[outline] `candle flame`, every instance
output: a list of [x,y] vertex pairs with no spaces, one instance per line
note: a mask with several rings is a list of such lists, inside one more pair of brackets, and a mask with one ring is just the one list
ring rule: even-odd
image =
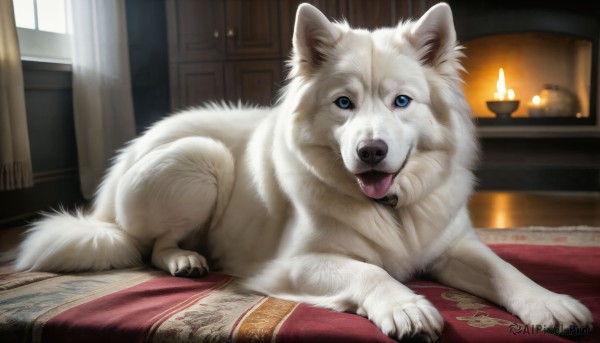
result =
[[499,68],[499,75],[498,80],[496,86],[497,92],[494,92],[494,99],[496,100],[503,101],[506,99],[510,100],[514,100],[515,98],[515,93],[513,89],[506,89],[506,84],[505,79],[504,72],[503,68]]
[[506,93],[506,88],[504,72],[503,68],[499,68],[499,76],[496,87],[497,89],[497,96],[498,96],[497,100],[504,100]]
[[508,89],[507,93],[509,101],[510,100],[514,100],[515,96],[514,90],[512,89]]

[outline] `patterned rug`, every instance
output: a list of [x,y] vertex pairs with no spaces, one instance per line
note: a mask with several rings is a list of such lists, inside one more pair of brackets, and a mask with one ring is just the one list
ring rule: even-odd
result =
[[532,227],[510,229],[476,229],[477,234],[481,240],[488,244],[517,244],[563,246],[591,246],[600,246],[600,227],[579,226],[557,227],[546,227],[534,226]]
[[[55,273],[15,273],[0,265],[0,342],[245,342],[394,342],[367,319],[351,313],[342,313],[240,291],[236,286],[236,279],[217,273],[210,273],[208,277],[199,279],[175,278],[148,266],[94,273],[59,274]],[[585,303],[594,314],[596,330],[571,330],[561,337],[535,327],[524,325],[519,319],[493,303],[431,280],[416,280],[406,283],[409,288],[426,297],[438,308],[446,323],[441,337],[442,342],[569,342],[573,339],[579,342],[600,342],[600,289],[600,228],[581,227],[533,228],[515,229],[478,229],[477,233],[495,252],[540,284],[556,292],[570,294]]]

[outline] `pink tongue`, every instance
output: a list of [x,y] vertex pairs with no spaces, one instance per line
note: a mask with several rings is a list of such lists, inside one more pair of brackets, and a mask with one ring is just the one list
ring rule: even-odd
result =
[[356,175],[359,185],[363,193],[367,196],[374,199],[378,199],[382,198],[386,195],[390,188],[392,184],[393,174],[386,173],[374,171],[364,173]]

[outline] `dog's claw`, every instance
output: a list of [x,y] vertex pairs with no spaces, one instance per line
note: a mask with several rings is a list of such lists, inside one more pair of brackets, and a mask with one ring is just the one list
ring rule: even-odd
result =
[[177,271],[176,271],[174,275],[178,277],[199,278],[208,275],[208,270],[205,268],[199,267],[201,268],[195,267],[191,269],[181,269]]

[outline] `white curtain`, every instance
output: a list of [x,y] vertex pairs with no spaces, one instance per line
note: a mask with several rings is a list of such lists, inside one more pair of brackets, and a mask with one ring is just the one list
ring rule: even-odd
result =
[[124,0],[76,0],[71,2],[71,15],[73,38],[73,97],[76,134],[82,193],[85,198],[90,199],[93,195],[116,151],[123,147],[124,143],[135,136],[135,127],[131,88]]
[[0,191],[18,189],[33,186],[33,180],[27,124],[24,94],[24,86],[22,69],[12,1],[8,0],[0,0],[0,169]]

